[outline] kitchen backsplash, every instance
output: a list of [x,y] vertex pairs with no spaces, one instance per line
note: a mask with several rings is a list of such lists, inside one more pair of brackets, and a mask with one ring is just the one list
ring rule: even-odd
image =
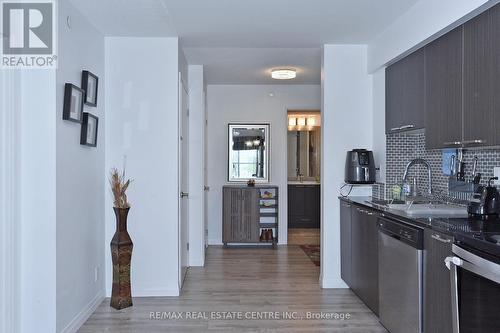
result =
[[[435,193],[448,194],[448,182],[449,176],[443,174],[442,157],[442,150],[438,149],[432,150],[425,149],[425,133],[420,132],[416,133],[400,133],[388,134],[386,137],[386,184],[378,184],[373,187],[373,196],[379,198],[391,198],[391,190],[394,185],[401,185],[402,179],[406,165],[411,160],[417,158],[423,158],[428,161],[431,166],[433,186]],[[493,168],[500,165],[500,148],[493,149],[468,149],[464,150],[464,160],[466,164],[465,172],[467,181],[471,179],[474,156],[478,156],[478,163],[477,172],[482,173],[481,183],[485,184],[490,177],[493,177]],[[410,181],[416,176],[420,192],[425,192],[428,188],[427,171],[424,166],[414,165],[410,171],[408,179]]]

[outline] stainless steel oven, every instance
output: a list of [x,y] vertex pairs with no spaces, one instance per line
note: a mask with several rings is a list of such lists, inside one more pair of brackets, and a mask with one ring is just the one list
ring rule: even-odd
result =
[[452,245],[453,256],[447,257],[445,261],[446,265],[450,270],[451,281],[453,324],[453,333],[467,333],[471,332],[478,333],[496,333],[500,332],[500,257],[479,250],[461,243]]

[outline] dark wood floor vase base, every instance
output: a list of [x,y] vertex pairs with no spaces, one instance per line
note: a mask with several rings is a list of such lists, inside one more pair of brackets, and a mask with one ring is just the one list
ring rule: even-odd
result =
[[[299,246],[278,246],[276,250],[269,248],[227,248],[210,246],[207,250],[205,267],[193,267],[189,269],[181,295],[177,297],[134,297],[134,306],[118,312],[108,305],[109,300],[104,301],[81,328],[79,333],[119,333],[212,332],[216,333],[229,332],[277,332],[281,333],[312,332],[372,333],[387,332],[380,324],[377,317],[348,289],[322,289],[319,284],[319,267],[315,266]],[[300,320],[285,318],[274,320],[239,320],[189,319],[185,317],[177,319],[151,319],[151,313],[160,312],[199,312],[209,314],[215,311],[265,312],[294,312],[304,315],[308,312],[316,314],[326,313],[350,314],[349,319],[339,320],[313,318]]]

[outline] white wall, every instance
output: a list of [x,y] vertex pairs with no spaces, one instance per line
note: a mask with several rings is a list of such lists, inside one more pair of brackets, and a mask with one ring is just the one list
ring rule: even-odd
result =
[[499,0],[438,0],[420,0],[379,35],[369,43],[368,52],[368,70],[372,73],[394,59],[408,54],[430,40],[435,39],[446,32],[451,30],[472,16],[490,7],[499,2]]
[[204,92],[204,70],[202,65],[191,65],[189,68],[189,130],[189,242],[190,246],[189,251],[189,266],[203,266],[205,257],[204,204],[204,155],[205,115]]
[[21,75],[21,86],[20,151],[20,206],[19,253],[20,269],[19,273],[20,293],[20,313],[18,317],[20,321],[19,332],[55,332],[56,328],[56,170],[56,121],[57,115],[55,85],[56,87],[56,76],[54,70],[24,70]]
[[[339,189],[344,182],[344,173],[346,152],[354,148],[372,148],[373,135],[372,78],[367,73],[367,47],[355,45],[325,45],[322,58],[322,184],[321,245],[321,284],[323,288],[332,288],[345,287],[345,283],[340,278],[340,220]],[[371,194],[367,188],[353,191],[353,195]]]
[[[127,176],[134,180],[129,189],[129,199],[131,206],[128,222],[128,229],[134,243],[131,272],[132,296],[170,296],[179,294],[178,282],[178,99],[179,46],[177,38],[111,38],[106,38],[106,142],[106,175],[111,167],[122,168],[125,155]],[[112,208],[112,197],[108,194],[105,201],[106,223],[105,241],[106,251],[106,288],[107,296],[111,293],[112,264],[109,249],[109,243],[115,231],[115,219]]]
[[[270,184],[279,185],[280,195],[279,222],[279,244],[286,244],[287,240],[287,109],[320,109],[320,86],[316,85],[207,85],[208,126],[207,159],[208,185],[210,189],[208,196],[208,225],[209,233],[208,238],[209,244],[222,244],[222,186],[227,183],[228,139],[228,123],[232,122],[265,123],[270,123],[271,142],[270,153]],[[270,92],[274,93],[274,97],[269,96]]]
[[[57,137],[57,254],[57,331],[73,332],[82,324],[104,298],[104,199],[106,179],[104,175],[105,125],[104,97],[105,93],[104,48],[104,36],[95,29],[68,1],[61,1],[58,8],[59,26],[59,47],[56,91],[57,95],[57,117],[56,121]],[[69,82],[81,87],[81,70],[88,70],[99,76],[98,107],[84,107],[84,112],[88,112],[99,117],[97,149],[80,145],[81,124],[62,120],[64,93],[64,84]],[[71,30],[66,24],[67,15],[71,17]],[[95,270],[97,270],[97,280],[95,280]]]
[[385,182],[386,176],[386,147],[385,124],[385,67],[372,74],[373,82],[373,150],[376,166],[380,168],[380,170],[377,174],[377,182]]

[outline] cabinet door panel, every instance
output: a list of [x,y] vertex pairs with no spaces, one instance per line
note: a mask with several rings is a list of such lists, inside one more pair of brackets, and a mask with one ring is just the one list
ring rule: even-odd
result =
[[480,145],[498,145],[500,141],[500,134],[497,133],[500,128],[500,99],[498,91],[500,83],[500,6],[496,6],[464,24],[464,143],[469,146]]
[[457,147],[462,140],[462,48],[463,27],[459,27],[431,43],[425,47],[425,100],[426,128],[426,144],[427,148]]
[[365,213],[365,209],[357,208],[352,209],[351,236],[352,241],[351,248],[352,255],[351,266],[351,273],[352,289],[360,298],[374,313],[378,314],[379,301],[378,284],[378,234],[377,219],[376,215],[369,215]]
[[241,189],[225,188],[223,190],[223,209],[224,213],[223,219],[224,223],[223,230],[223,243],[236,242],[240,241],[241,235]]
[[452,255],[451,246],[452,248],[452,238],[428,229],[424,230],[424,332],[429,333],[452,333],[452,322],[450,273],[444,263],[446,257]]
[[352,287],[351,275],[351,262],[352,258],[351,245],[351,214],[352,206],[346,202],[342,201],[340,203],[340,225],[341,247],[341,277],[346,284],[350,287]]
[[408,129],[414,129],[423,128],[425,124],[424,119],[424,54],[423,49],[414,52],[386,69],[386,133],[396,132],[401,127],[405,126]]
[[242,206],[241,231],[240,240],[246,242],[259,242],[259,236],[259,204],[258,191],[255,189],[242,189],[242,200],[241,204]]

